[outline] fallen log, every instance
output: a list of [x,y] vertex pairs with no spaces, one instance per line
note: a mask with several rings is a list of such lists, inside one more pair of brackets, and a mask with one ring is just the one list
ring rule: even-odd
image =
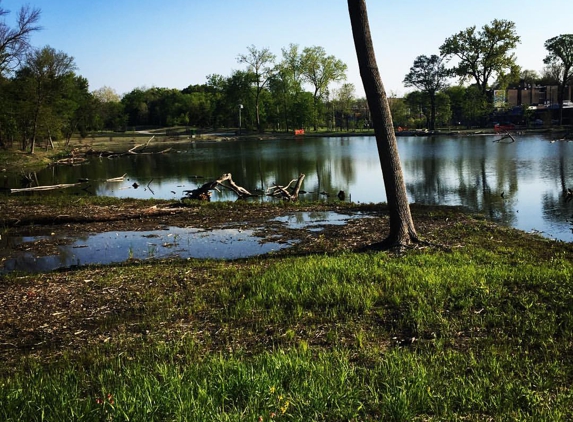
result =
[[83,157],[71,157],[67,158],[63,158],[58,160],[53,163],[55,165],[76,165],[84,163],[88,161],[88,159]]
[[22,188],[10,189],[10,193],[26,192],[33,191],[44,191],[60,189],[61,189],[80,186],[84,183],[80,182],[79,183],[67,184],[63,184],[44,186],[31,187],[27,188]]
[[127,173],[119,177],[111,178],[106,180],[106,182],[120,182],[124,181],[124,180],[127,175]]

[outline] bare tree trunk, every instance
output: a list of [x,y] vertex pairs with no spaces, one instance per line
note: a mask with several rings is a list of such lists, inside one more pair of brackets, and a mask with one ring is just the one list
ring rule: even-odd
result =
[[410,210],[397,145],[390,109],[376,61],[369,25],[365,0],[348,0],[349,12],[360,72],[372,117],[383,176],[390,216],[390,234],[381,244],[386,247],[401,245],[406,245],[418,240]]

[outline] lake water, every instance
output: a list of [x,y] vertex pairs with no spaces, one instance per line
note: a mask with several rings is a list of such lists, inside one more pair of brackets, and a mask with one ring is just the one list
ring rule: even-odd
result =
[[[193,189],[226,173],[232,173],[235,183],[253,192],[259,192],[274,184],[286,185],[301,173],[306,175],[302,189],[308,192],[302,198],[338,201],[336,194],[341,190],[345,191],[347,200],[364,203],[378,203],[386,200],[374,136],[342,137],[330,138],[303,138],[295,140],[262,140],[209,143],[191,142],[174,145],[175,152],[166,154],[125,156],[112,159],[95,157],[87,164],[74,167],[60,166],[44,170],[37,175],[40,185],[73,183],[80,179],[90,179],[88,189],[69,189],[56,194],[71,195],[99,195],[121,197],[178,199],[184,196],[184,191]],[[412,203],[466,206],[469,210],[482,213],[494,221],[526,231],[536,231],[547,237],[573,242],[573,201],[567,201],[563,192],[573,187],[573,142],[554,141],[542,135],[518,135],[514,143],[495,142],[500,136],[473,136],[399,137],[398,142],[409,199]],[[213,193],[212,200],[235,200],[235,193],[224,191]],[[110,178],[128,174],[124,182],[105,182]],[[6,187],[14,187],[14,181],[5,181]],[[157,143],[158,151],[169,145]],[[263,196],[262,200],[272,200]]]

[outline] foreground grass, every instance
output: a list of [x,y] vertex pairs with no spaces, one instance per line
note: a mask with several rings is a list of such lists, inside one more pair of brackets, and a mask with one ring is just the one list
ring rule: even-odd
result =
[[[1,280],[0,291],[40,300],[34,290],[38,286],[60,290],[62,303],[42,303],[53,308],[56,321],[39,321],[29,329],[44,336],[17,350],[0,368],[0,419],[7,421],[57,421],[144,420],[148,421],[317,420],[537,420],[572,420],[573,265],[571,247],[477,223],[451,224],[447,239],[464,239],[464,246],[448,251],[436,248],[413,249],[400,253],[349,253],[280,258],[269,257],[230,262],[191,260],[90,268],[42,275],[10,275]],[[24,303],[21,315],[0,310],[3,328],[26,312]],[[57,316],[69,313],[65,327],[58,327]]]

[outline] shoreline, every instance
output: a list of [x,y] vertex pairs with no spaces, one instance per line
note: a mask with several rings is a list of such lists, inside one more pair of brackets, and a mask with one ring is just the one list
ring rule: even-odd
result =
[[[98,134],[81,139],[75,138],[66,146],[63,141],[55,141],[56,149],[50,150],[45,150],[38,145],[34,154],[13,147],[8,149],[0,150],[0,174],[4,174],[4,179],[10,175],[24,174],[36,171],[51,165],[59,159],[69,158],[88,149],[102,150],[111,153],[121,153],[133,148],[139,139],[151,137],[147,142],[176,144],[180,143],[237,142],[247,140],[301,139],[319,137],[345,137],[376,136],[373,130],[366,131],[342,132],[308,132],[303,135],[296,136],[292,133],[280,132],[267,132],[261,133],[251,132],[239,135],[229,131],[207,132],[191,135],[169,135],[164,131],[139,131],[131,133]],[[445,130],[428,131],[424,130],[416,130],[397,132],[395,137],[414,136],[422,137],[433,136],[495,136],[504,134],[495,132],[493,128],[483,129]],[[511,133],[525,134],[551,134],[555,135],[571,133],[567,128],[518,129]]]

